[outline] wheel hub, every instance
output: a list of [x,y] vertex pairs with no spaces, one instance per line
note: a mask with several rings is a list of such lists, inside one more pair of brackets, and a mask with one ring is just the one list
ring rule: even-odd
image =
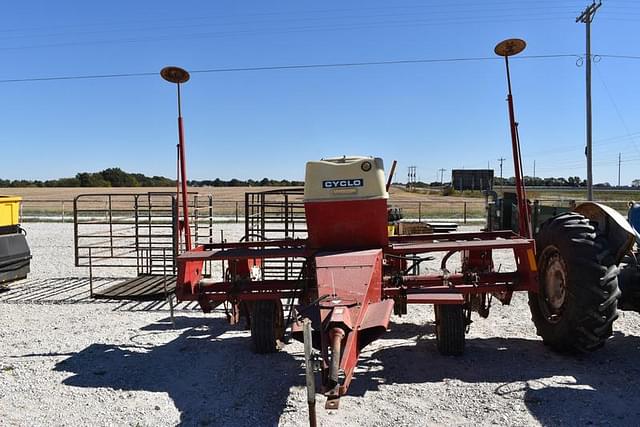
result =
[[561,309],[565,301],[567,292],[566,269],[563,261],[557,253],[549,261],[548,267],[545,276],[545,293],[546,299],[550,307],[555,311]]
[[542,252],[540,265],[541,269],[539,303],[541,309],[544,316],[549,323],[555,323],[560,322],[567,301],[568,293],[568,270],[567,265],[556,246],[549,246]]

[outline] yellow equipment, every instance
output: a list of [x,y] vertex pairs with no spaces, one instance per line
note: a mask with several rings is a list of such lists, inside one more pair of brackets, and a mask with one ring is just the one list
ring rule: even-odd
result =
[[0,195],[0,227],[14,226],[19,224],[19,220],[20,206],[22,199],[21,197],[12,196]]
[[20,214],[21,197],[9,196],[0,195],[0,284],[11,281],[21,279],[26,277],[30,270],[30,263],[31,255],[29,247],[26,240],[26,233],[19,224]]

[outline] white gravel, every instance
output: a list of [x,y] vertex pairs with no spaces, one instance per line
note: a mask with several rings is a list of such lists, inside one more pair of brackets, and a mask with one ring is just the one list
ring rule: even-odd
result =
[[[203,315],[193,306],[178,306],[175,331],[170,325],[167,303],[125,303],[88,300],[87,270],[74,268],[72,224],[27,223],[28,237],[34,256],[30,278],[10,285],[0,296],[0,425],[35,426],[188,425],[305,426],[307,415],[301,343],[293,342],[277,354],[262,356],[250,352],[249,333],[227,325],[222,313]],[[601,351],[581,357],[558,355],[546,349],[535,334],[524,295],[516,295],[510,307],[495,306],[488,320],[475,318],[468,337],[466,354],[461,357],[441,357],[435,349],[432,309],[412,306],[407,316],[392,318],[391,331],[365,349],[348,396],[342,398],[339,411],[325,411],[323,397],[317,396],[319,425],[353,426],[422,425],[637,425],[640,418],[639,315],[623,312],[615,325],[615,335]],[[230,240],[241,233],[241,228],[233,223],[223,225]],[[99,287],[111,282],[106,271],[100,271]]]

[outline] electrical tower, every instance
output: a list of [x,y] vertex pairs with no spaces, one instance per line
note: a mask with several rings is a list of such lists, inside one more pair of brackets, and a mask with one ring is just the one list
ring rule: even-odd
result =
[[416,185],[416,177],[417,167],[415,166],[409,166],[408,169],[408,177],[407,186],[409,191],[415,191]]
[[443,185],[443,175],[444,171],[448,170],[446,169],[442,168],[437,170],[440,172],[440,182],[442,188]]
[[586,82],[586,145],[587,169],[587,198],[589,201],[593,200],[593,182],[592,159],[592,118],[591,95],[591,23],[596,12],[601,5],[601,0],[597,4],[594,0],[576,19],[576,23],[584,23],[586,26],[586,47],[585,60]]

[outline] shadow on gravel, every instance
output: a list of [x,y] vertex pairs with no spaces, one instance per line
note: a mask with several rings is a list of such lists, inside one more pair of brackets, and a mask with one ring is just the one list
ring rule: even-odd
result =
[[89,282],[88,278],[80,277],[67,277],[65,278],[31,279],[29,278],[11,283],[7,288],[7,293],[1,297],[1,302],[30,303],[75,303],[87,299],[89,295]]
[[640,418],[640,365],[636,362],[640,356],[640,337],[616,333],[601,350],[585,355],[562,355],[549,350],[540,340],[513,338],[467,339],[466,355],[459,357],[440,356],[435,347],[435,339],[421,339],[414,324],[394,325],[385,338],[419,337],[417,342],[383,348],[365,356],[359,365],[365,371],[356,375],[349,391],[350,395],[362,395],[368,391],[377,389],[381,384],[409,384],[458,380],[465,383],[495,383],[494,393],[485,399],[501,401],[510,406],[509,400],[523,401],[530,413],[543,425],[585,425],[589,424],[638,425]]
[[[133,337],[130,345],[93,344],[56,365],[54,370],[76,374],[63,381],[65,385],[90,388],[103,387],[124,390],[158,392],[167,393],[180,412],[182,425],[276,425],[282,413],[286,410],[290,386],[304,383],[301,361],[284,352],[258,356],[251,352],[247,336],[231,329],[224,319],[176,317],[176,331],[171,330],[169,319],[144,327],[142,333]],[[178,337],[165,344],[159,344],[166,333],[180,333]],[[226,331],[230,336],[220,337]],[[150,410],[154,408],[141,408],[141,411]]]
[[[142,311],[169,311],[171,305],[165,300],[145,301],[102,299],[90,298],[90,286],[88,277],[63,277],[61,278],[31,279],[29,278],[10,283],[4,286],[0,285],[0,302],[21,304],[26,303],[61,304],[75,304],[79,303],[94,304],[115,304],[113,310],[129,312]],[[104,277],[93,279],[93,291],[98,293],[120,282],[130,279],[125,277]],[[174,310],[200,311],[198,303],[194,301],[175,302]]]

